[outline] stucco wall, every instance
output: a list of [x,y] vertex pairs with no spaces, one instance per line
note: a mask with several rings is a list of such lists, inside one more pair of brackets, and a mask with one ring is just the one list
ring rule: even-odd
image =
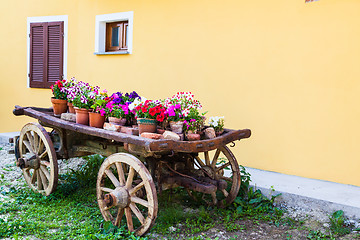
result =
[[[148,98],[164,98],[180,91],[192,91],[208,111],[207,116],[220,115],[226,116],[226,126],[230,128],[250,128],[254,132],[251,138],[237,143],[233,150],[241,164],[256,168],[359,186],[360,154],[358,144],[360,112],[359,104],[360,80],[360,19],[359,14],[360,2],[356,0],[323,0],[307,4],[302,0],[255,1],[241,0],[216,1],[172,0],[168,1],[108,0],[51,0],[7,1],[6,8],[0,16],[1,33],[0,44],[0,92],[1,106],[0,132],[19,131],[24,123],[34,120],[26,117],[16,117],[11,114],[14,104],[50,107],[50,90],[27,89],[27,38],[26,33],[27,17],[59,15],[68,15],[69,31],[67,76],[99,85],[111,91],[137,91]],[[133,55],[94,56],[95,15],[134,10]]]

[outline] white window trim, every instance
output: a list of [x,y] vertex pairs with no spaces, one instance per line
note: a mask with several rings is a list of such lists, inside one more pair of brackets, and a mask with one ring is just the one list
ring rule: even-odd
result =
[[64,36],[63,43],[64,41],[63,58],[63,71],[64,79],[67,79],[67,59],[68,39],[68,16],[66,15],[61,15],[57,16],[50,16],[32,17],[28,17],[27,20],[27,87],[30,88],[30,76],[29,78],[30,70],[30,36],[29,38],[30,32],[30,24],[32,23],[45,22],[52,22],[63,21],[64,23]]
[[[111,14],[97,15],[95,21],[95,50],[94,54],[98,55],[109,54],[132,54],[133,27],[133,10],[128,12],[113,13]],[[127,35],[128,45],[128,50],[125,52],[106,52],[105,50],[106,38],[106,23],[111,22],[116,22],[119,21],[128,21],[128,31]]]

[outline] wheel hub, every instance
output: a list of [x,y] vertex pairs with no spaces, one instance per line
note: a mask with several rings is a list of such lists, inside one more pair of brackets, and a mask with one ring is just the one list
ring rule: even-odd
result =
[[105,202],[108,207],[114,206],[118,206],[122,208],[129,206],[130,202],[130,196],[126,188],[124,187],[119,187],[110,193],[104,195],[104,200]]
[[38,156],[36,155],[35,155],[28,159],[26,158],[19,158],[16,163],[16,165],[22,169],[25,168],[37,169],[40,168],[40,160]]

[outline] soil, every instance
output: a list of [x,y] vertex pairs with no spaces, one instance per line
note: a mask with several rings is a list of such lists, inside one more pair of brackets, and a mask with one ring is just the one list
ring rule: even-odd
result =
[[[209,239],[245,239],[267,240],[276,239],[326,239],[324,238],[308,238],[309,233],[309,229],[325,233],[329,233],[329,219],[328,214],[322,212],[315,209],[309,212],[297,207],[290,208],[282,204],[281,208],[286,209],[285,217],[288,217],[297,221],[303,221],[303,225],[292,228],[287,225],[276,226],[272,224],[264,222],[259,222],[247,219],[243,220],[236,220],[235,223],[239,230],[229,232],[225,230],[223,226],[217,226],[209,230],[192,236],[202,236]],[[6,191],[11,187],[27,187],[23,178],[21,170],[15,166],[15,156],[7,152],[14,148],[9,144],[0,144],[0,179],[8,184],[0,186],[0,200],[5,202],[8,198],[1,194],[4,190]],[[173,239],[175,235],[177,239],[186,239],[183,225],[179,224],[168,229],[175,233],[170,237],[152,233],[146,236],[150,239]],[[84,160],[80,158],[75,158],[67,160],[58,160],[59,172],[62,173],[70,169],[76,169]],[[360,239],[359,232],[353,232],[345,236],[336,239]],[[350,219],[348,222],[357,228],[360,228],[360,219]],[[176,232],[180,234],[175,234]]]

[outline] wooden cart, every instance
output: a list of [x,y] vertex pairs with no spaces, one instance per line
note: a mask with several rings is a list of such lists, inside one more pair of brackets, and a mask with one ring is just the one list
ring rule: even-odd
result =
[[[158,210],[157,193],[167,189],[181,186],[185,188],[190,195],[194,192],[203,193],[203,200],[208,203],[223,207],[233,202],[238,193],[241,183],[240,172],[237,160],[226,145],[237,140],[250,137],[251,133],[250,129],[238,130],[225,129],[222,135],[213,139],[194,141],[153,140],[132,135],[95,128],[63,120],[53,115],[52,109],[16,106],[13,112],[15,116],[24,115],[37,119],[39,123],[28,123],[21,129],[20,136],[15,139],[15,152],[17,164],[22,170],[27,184],[35,191],[45,195],[51,194],[56,188],[58,180],[58,167],[57,158],[64,159],[93,154],[100,154],[107,157],[99,169],[96,187],[98,204],[104,219],[118,226],[124,214],[125,215],[128,229],[139,235],[145,234],[154,224]],[[133,223],[133,217],[138,220]]]

